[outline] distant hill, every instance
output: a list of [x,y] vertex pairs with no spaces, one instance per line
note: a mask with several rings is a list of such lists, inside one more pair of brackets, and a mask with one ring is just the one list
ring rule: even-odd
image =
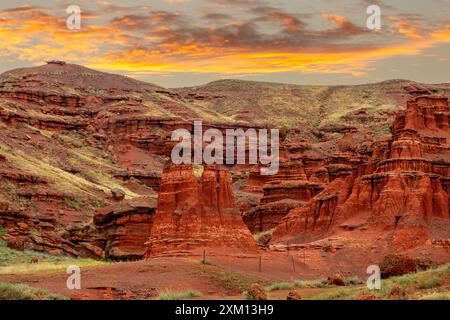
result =
[[112,89],[136,91],[152,90],[156,90],[161,87],[124,76],[102,72],[74,64],[68,64],[48,63],[42,66],[14,69],[0,74],[0,83],[11,81],[23,80],[26,83],[30,83],[37,82],[43,85],[43,89],[75,89],[107,90]]
[[[19,88],[50,93],[80,96],[129,96],[148,108],[147,116],[163,117],[186,120],[199,119],[214,123],[243,123],[253,125],[285,126],[289,128],[311,129],[335,123],[358,126],[362,124],[353,120],[351,115],[360,112],[370,115],[366,119],[392,113],[405,105],[405,101],[411,96],[404,88],[408,86],[430,86],[406,80],[391,80],[378,83],[360,85],[312,86],[236,80],[219,80],[200,86],[169,89],[127,77],[98,71],[74,64],[50,63],[37,67],[15,69],[0,74],[0,90],[15,90]],[[450,84],[431,85],[444,93],[450,91]]]

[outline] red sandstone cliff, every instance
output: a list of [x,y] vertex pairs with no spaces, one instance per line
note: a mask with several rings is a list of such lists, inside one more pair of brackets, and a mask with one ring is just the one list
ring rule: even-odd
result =
[[197,252],[202,249],[213,249],[213,253],[257,253],[256,245],[251,234],[243,222],[238,209],[235,207],[233,194],[226,170],[220,167],[206,166],[199,182],[195,179],[191,165],[168,165],[164,170],[161,182],[156,213],[153,220],[153,226],[146,256],[150,257],[160,255],[174,255]]
[[[364,237],[364,230],[378,230],[378,235],[385,239],[389,247],[399,250],[404,250],[430,243],[440,243],[447,241],[450,233],[449,191],[448,187],[450,162],[449,128],[450,108],[447,97],[429,96],[420,96],[408,102],[406,111],[399,113],[392,127],[392,138],[376,144],[371,159],[356,171],[350,172],[332,182],[303,208],[292,210],[283,220],[273,234],[272,243],[291,241],[300,243],[337,235],[344,237],[349,234],[342,230],[361,230],[360,237]],[[366,232],[368,238],[373,237],[373,233]]]

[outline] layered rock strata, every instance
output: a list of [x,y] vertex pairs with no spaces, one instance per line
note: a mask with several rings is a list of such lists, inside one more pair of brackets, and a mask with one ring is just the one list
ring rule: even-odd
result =
[[235,207],[233,194],[226,169],[221,167],[205,166],[200,181],[196,180],[190,165],[175,165],[169,164],[164,170],[161,180],[161,185],[158,197],[157,209],[153,221],[152,233],[148,243],[147,257],[162,255],[172,255],[187,254],[207,248],[218,254],[223,252],[234,253],[253,253],[257,251],[253,237],[243,222],[239,210]]
[[[399,113],[391,129],[392,136],[389,140],[376,143],[371,159],[357,171],[349,172],[344,176],[337,178],[303,208],[292,210],[276,229],[273,235],[273,241],[295,241],[302,242],[320,239],[338,232],[342,229],[378,230],[393,248],[404,250],[427,243],[431,239],[445,239],[450,233],[449,197],[448,186],[450,163],[449,127],[450,109],[447,97],[435,96],[420,96],[408,101],[406,110]],[[360,220],[356,225],[347,222],[352,220]]]

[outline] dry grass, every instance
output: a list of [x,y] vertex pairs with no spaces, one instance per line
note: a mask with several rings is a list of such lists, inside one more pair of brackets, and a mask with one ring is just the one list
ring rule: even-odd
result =
[[63,296],[50,293],[47,291],[42,289],[34,288],[24,284],[20,284],[8,283],[0,282],[0,300],[67,300],[68,298]]
[[114,178],[99,171],[90,171],[89,175],[93,177],[95,182],[89,181],[80,176],[68,172],[49,163],[49,161],[38,159],[20,150],[16,150],[13,152],[7,148],[0,146],[0,153],[4,155],[13,165],[24,172],[46,178],[54,182],[55,188],[67,195],[75,195],[79,194],[92,196],[93,191],[100,191],[108,193],[114,188],[119,188],[123,190],[128,198],[133,198],[139,196],[126,188],[125,188]]
[[272,235],[275,229],[271,229],[264,231],[254,234],[253,235],[254,240],[257,242],[258,242],[258,241],[261,237],[269,235],[269,236],[273,236]]
[[[349,300],[361,295],[374,295],[379,299],[407,299],[411,300],[424,299],[448,299],[450,285],[449,281],[450,277],[450,263],[435,269],[408,274],[402,276],[392,277],[381,281],[381,290],[369,290],[365,284],[361,285],[354,285],[345,287],[331,288],[319,293],[315,293],[310,295],[306,295],[304,299],[317,300],[337,299],[340,300]],[[402,294],[401,296],[391,295],[391,290],[396,287]]]
[[[104,265],[110,263],[104,261],[89,259],[78,259],[62,256],[56,256],[25,250],[24,252],[13,250],[1,244],[0,247],[0,275],[10,275],[27,274],[44,271],[55,271],[66,270],[68,266],[72,265],[83,266],[95,266]],[[38,258],[38,263],[32,263],[32,258]]]
[[103,265],[108,262],[86,259],[72,259],[70,260],[62,260],[58,262],[45,262],[34,264],[21,264],[8,266],[4,267],[0,267],[0,275],[17,275],[30,274],[42,272],[50,272],[67,270],[68,266],[75,265],[79,267],[86,267]]
[[121,189],[125,194],[126,198],[129,199],[139,197],[139,195],[131,191],[122,185],[119,181],[119,180],[111,176],[99,171],[89,171],[85,173],[95,181],[96,185],[103,189],[103,191],[108,192],[113,189],[118,188],[116,189]]
[[204,169],[202,165],[197,164],[193,164],[192,168],[193,172],[194,175],[198,182],[198,179],[199,181],[203,173]]
[[189,290],[179,292],[173,291],[167,291],[159,293],[158,297],[156,298],[159,300],[185,300],[200,297],[200,293],[198,291],[191,289],[187,289]]
[[[228,290],[237,292],[241,292],[249,288],[252,283],[262,283],[261,280],[252,276],[244,275],[229,271],[226,271],[219,267],[215,265],[210,266],[206,265],[199,271],[204,275],[208,277],[210,281]],[[267,284],[265,281],[263,284]]]

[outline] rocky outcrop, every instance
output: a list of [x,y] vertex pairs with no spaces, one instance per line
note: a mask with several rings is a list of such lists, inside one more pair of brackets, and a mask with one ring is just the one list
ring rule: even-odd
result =
[[75,257],[104,258],[104,239],[102,235],[97,233],[96,230],[88,226],[84,226],[72,227],[66,226],[66,229],[61,229],[55,217],[33,217],[28,214],[10,210],[9,212],[2,212],[2,223],[8,231],[3,237],[6,242],[14,247],[19,243],[21,248],[36,251],[57,255],[66,255]]
[[279,223],[273,234],[274,241],[295,238],[295,240],[301,243],[316,240],[325,236],[328,232],[331,226],[335,224],[337,218],[335,214],[337,206],[346,201],[351,190],[352,184],[354,178],[351,174],[346,177],[337,178],[327,186],[324,190],[309,201],[305,206],[291,210],[287,216]]
[[[283,217],[284,218],[291,209],[301,207],[314,196],[323,190],[323,184],[317,179],[312,181],[308,179],[302,159],[296,158],[292,159],[286,145],[285,135],[280,142],[280,155],[278,172],[274,175],[261,176],[256,170],[251,171],[248,183],[245,185],[244,190],[255,193],[262,192],[262,196],[258,205],[250,208],[242,214],[244,221],[253,233],[265,231],[276,227]],[[303,149],[304,147],[296,146]],[[310,148],[309,144],[306,148]]]
[[[252,207],[243,213],[244,220],[252,232],[265,231],[274,228],[283,221],[284,226],[291,218],[286,216],[292,209],[296,212],[307,211],[316,218],[308,220],[314,223],[320,213],[327,214],[329,210],[334,210],[337,204],[337,200],[344,201],[349,194],[354,175],[365,170],[362,165],[367,157],[354,151],[338,152],[325,156],[311,149],[311,144],[304,143],[293,143],[286,147],[286,151],[280,153],[280,168],[277,174],[259,179],[266,181],[261,188],[263,195],[259,204]],[[316,196],[321,200],[312,206],[307,203]],[[304,228],[304,224],[300,223],[299,228]],[[254,190],[257,185],[253,184]],[[313,235],[308,233],[309,237]]]
[[[450,108],[447,97],[433,96],[419,96],[408,102],[406,111],[399,113],[392,127],[392,137],[388,140],[376,144],[371,159],[354,171],[347,170],[343,176],[335,178],[325,189],[311,200],[304,208],[292,210],[276,229],[272,238],[272,242],[293,240],[303,242],[322,238],[339,232],[343,229],[378,230],[393,249],[404,250],[425,244],[430,239],[444,239],[450,234],[450,221],[448,184],[450,163],[444,159],[449,159],[450,117]],[[351,227],[351,223],[345,222],[360,217],[360,223]]]
[[146,256],[190,254],[202,249],[209,248],[216,254],[225,252],[229,254],[250,253],[257,251],[255,243],[251,234],[243,222],[238,209],[235,207],[233,194],[226,169],[220,167],[206,166],[199,181],[195,179],[191,165],[167,165],[163,172],[156,211],[153,221],[153,226]]
[[278,200],[280,201],[271,202],[266,204],[258,205],[244,212],[243,216],[242,216],[245,223],[252,233],[256,233],[268,230],[275,228],[286,215],[293,209],[301,207],[306,203],[290,199]]
[[153,219],[156,207],[156,202],[146,198],[123,202],[119,204],[104,208],[98,209],[94,217],[94,222],[100,232],[106,236],[105,257],[118,260],[134,260],[143,258],[146,248],[145,244],[152,232],[153,223]]

